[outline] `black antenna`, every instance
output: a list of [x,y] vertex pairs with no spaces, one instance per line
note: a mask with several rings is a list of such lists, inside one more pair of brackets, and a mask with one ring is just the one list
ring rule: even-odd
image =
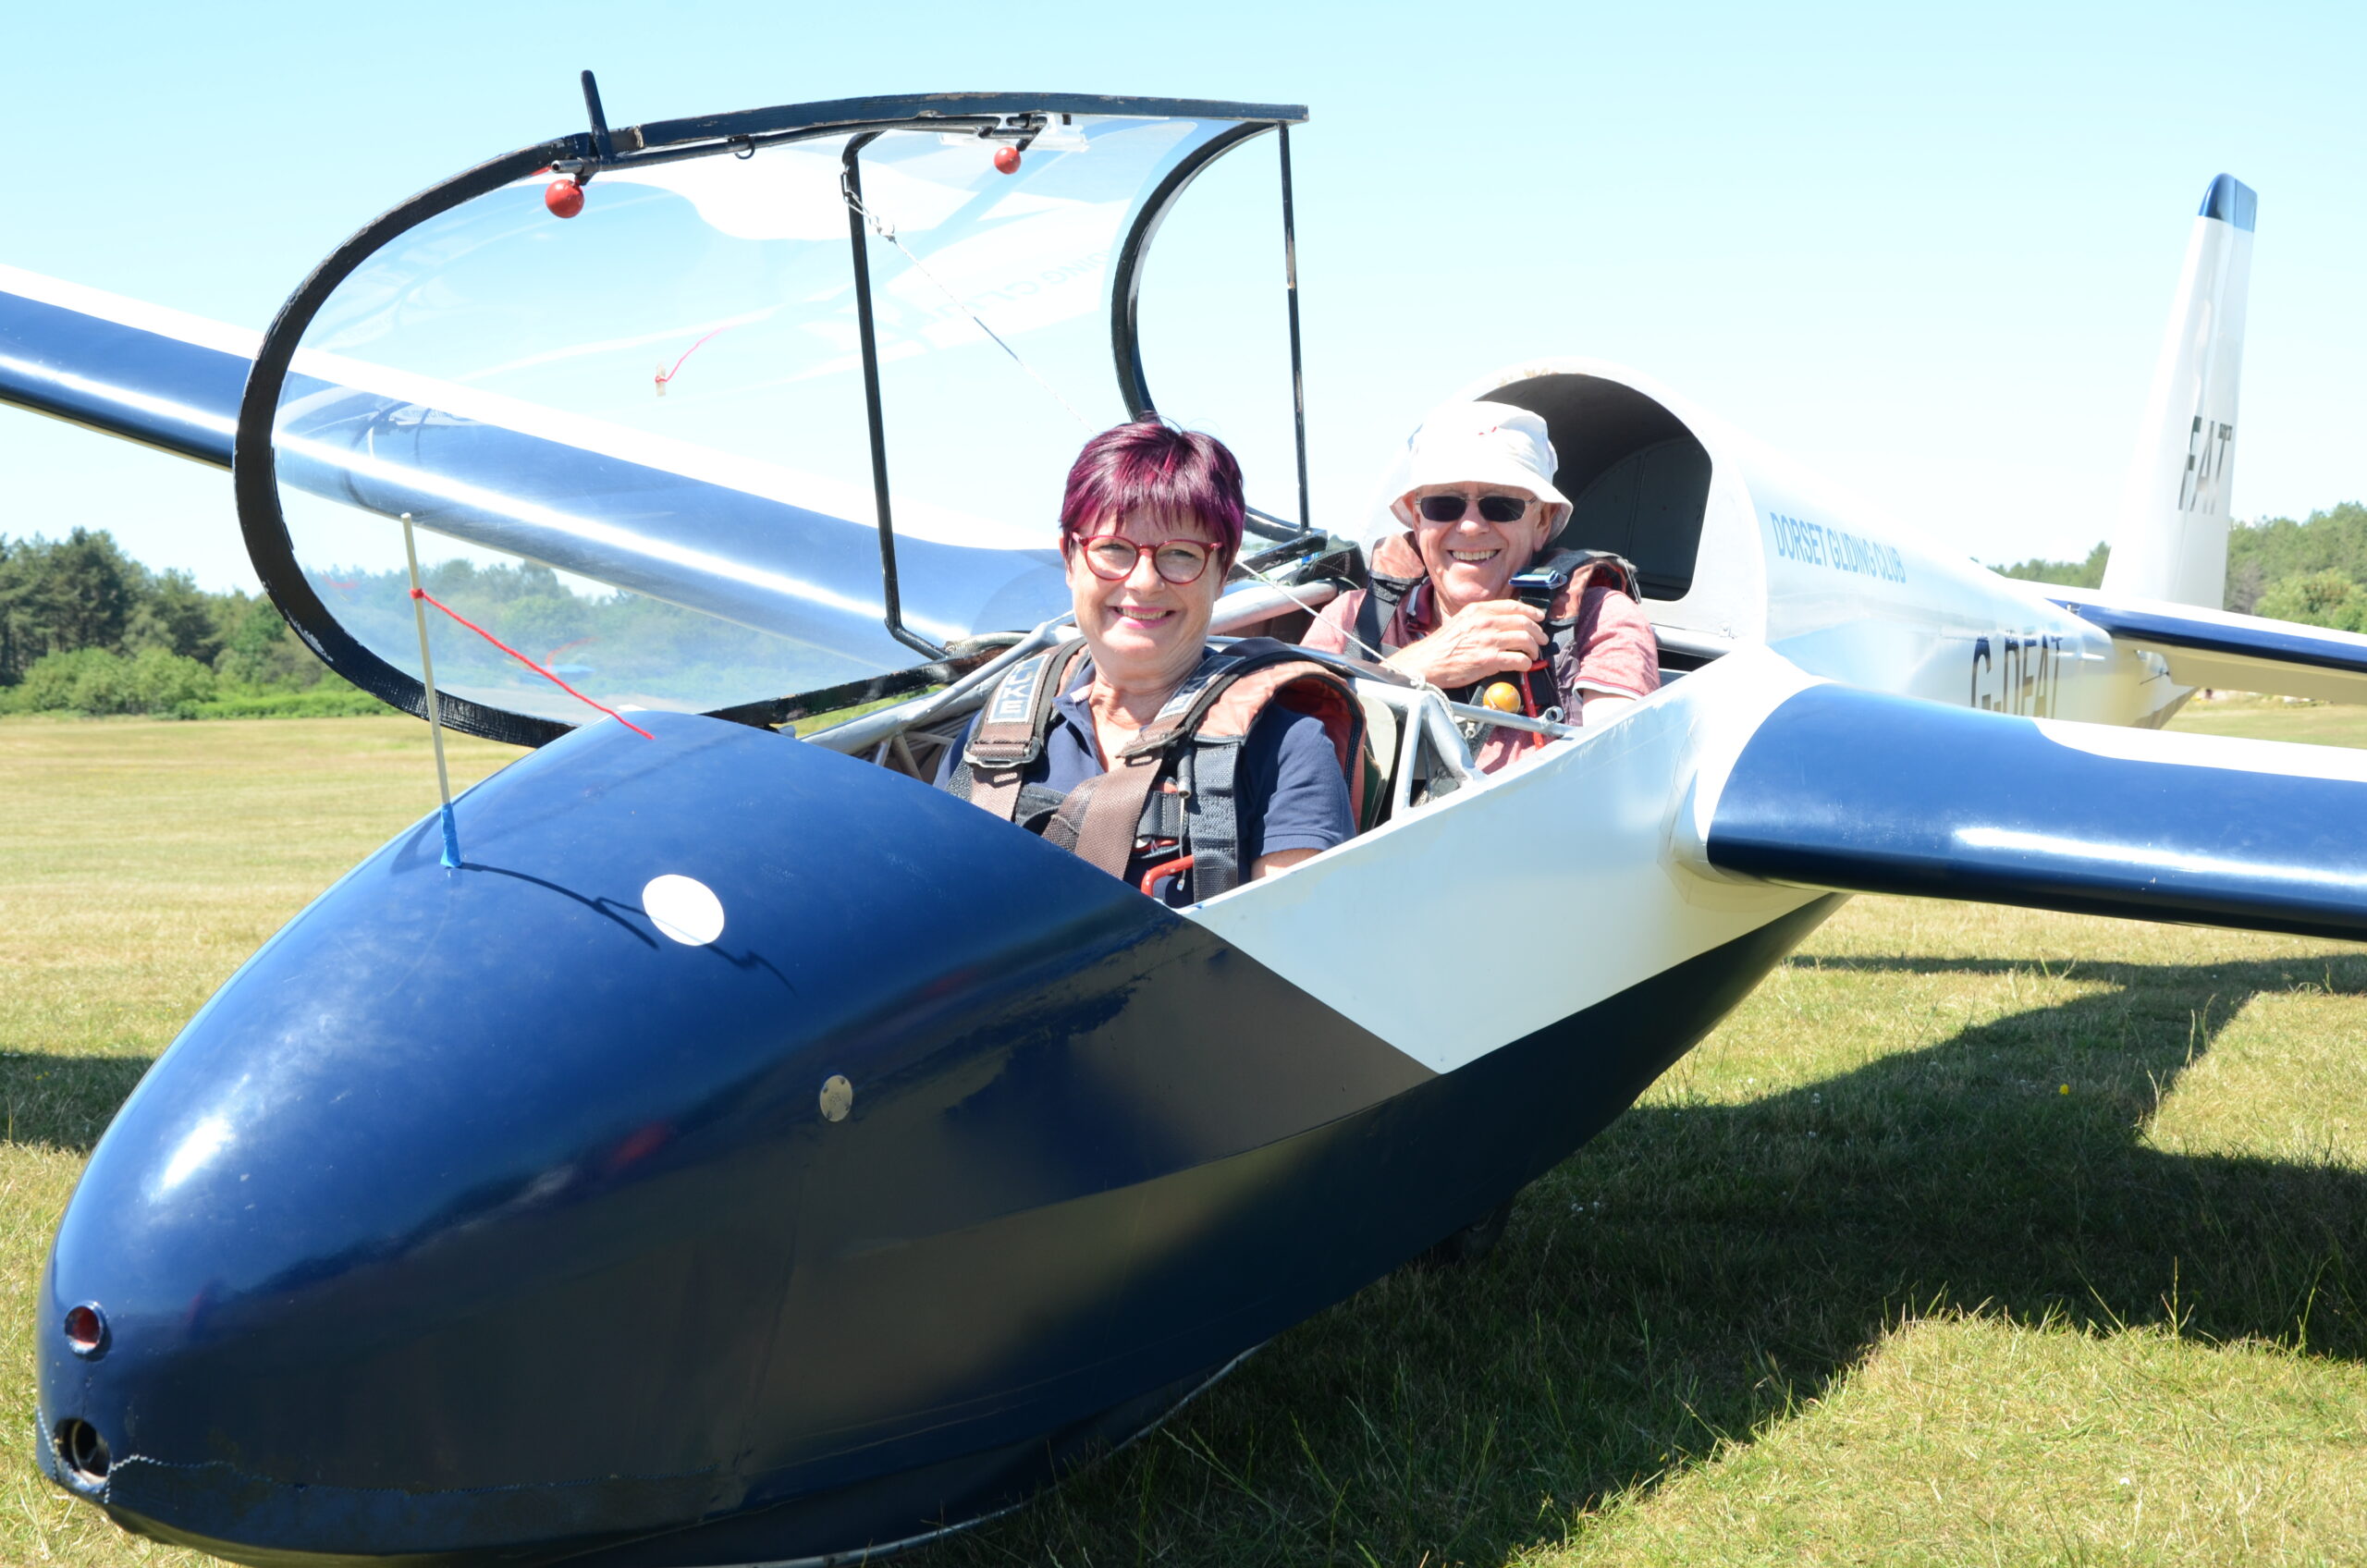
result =
[[581,72],[581,82],[596,156],[604,165],[613,160],[613,144],[593,71],[587,68]]

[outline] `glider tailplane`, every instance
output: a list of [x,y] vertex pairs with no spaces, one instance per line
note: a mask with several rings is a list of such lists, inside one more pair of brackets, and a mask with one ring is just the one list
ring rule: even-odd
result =
[[1833,889],[1946,898],[2160,921],[2367,939],[2367,839],[2356,828],[2367,813],[2367,753],[2011,717],[1823,683],[1799,692],[1776,707],[1744,743],[1712,800],[1695,804],[1693,858],[1725,876]]
[[2223,173],[2210,184],[2194,224],[2123,495],[2120,516],[2103,581],[2107,594],[2217,608],[2223,603],[2239,371],[2257,197],[2249,187]]
[[2178,686],[2262,692],[2349,704],[2367,704],[2367,636],[2316,626],[2156,601],[2117,600],[2075,589],[2049,588],[2050,599],[2111,635],[2116,644],[2148,651],[2165,661],[2170,680]]

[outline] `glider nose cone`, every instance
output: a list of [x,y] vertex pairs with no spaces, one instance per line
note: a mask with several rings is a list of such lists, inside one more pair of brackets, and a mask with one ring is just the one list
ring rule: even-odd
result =
[[[37,1330],[45,1470],[140,1529],[237,1552],[440,1552],[650,1529],[731,1504],[734,1449],[788,1270],[800,1153],[865,1082],[851,1033],[927,958],[970,829],[995,826],[951,798],[795,741],[710,719],[652,715],[653,741],[603,723],[512,765],[459,803],[464,868],[446,871],[432,817],[361,865],[254,955],[157,1062],[104,1137],[62,1223],[43,1287]],[[929,865],[880,846],[947,831],[956,843]]]

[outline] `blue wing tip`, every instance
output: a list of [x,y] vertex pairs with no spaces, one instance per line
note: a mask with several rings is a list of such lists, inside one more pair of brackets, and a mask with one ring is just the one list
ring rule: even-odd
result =
[[2207,190],[2199,214],[2227,222],[2239,230],[2250,232],[2255,228],[2257,196],[2251,189],[2230,175],[2223,173],[2215,177]]

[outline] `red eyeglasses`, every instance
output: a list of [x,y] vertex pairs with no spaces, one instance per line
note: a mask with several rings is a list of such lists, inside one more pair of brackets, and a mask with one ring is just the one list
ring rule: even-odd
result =
[[1089,571],[1103,581],[1121,582],[1132,575],[1140,557],[1149,556],[1157,574],[1171,585],[1187,585],[1199,580],[1218,550],[1213,544],[1185,539],[1171,539],[1156,545],[1140,545],[1112,533],[1077,540]]

